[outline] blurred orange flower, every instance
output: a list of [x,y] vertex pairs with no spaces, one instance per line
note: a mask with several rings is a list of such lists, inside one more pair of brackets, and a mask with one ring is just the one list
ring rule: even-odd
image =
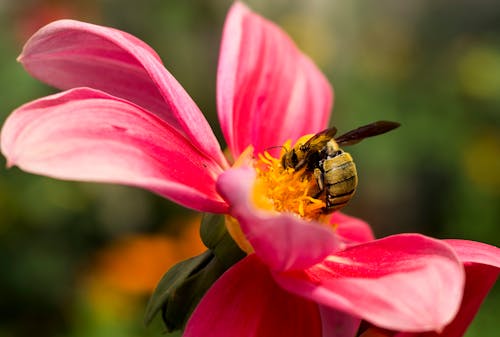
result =
[[25,2],[19,2],[15,20],[15,32],[20,43],[24,43],[31,35],[41,27],[55,20],[71,18],[78,19],[88,19],[97,17],[97,9],[93,2],[85,1],[63,0],[35,0],[28,4]]
[[92,273],[95,278],[114,289],[128,294],[145,295],[151,293],[160,279],[175,263],[201,253],[206,249],[200,239],[198,228],[200,221],[200,217],[196,217],[187,224],[184,231],[177,237],[167,236],[160,234],[142,234],[125,237],[114,242],[97,254],[95,269]]

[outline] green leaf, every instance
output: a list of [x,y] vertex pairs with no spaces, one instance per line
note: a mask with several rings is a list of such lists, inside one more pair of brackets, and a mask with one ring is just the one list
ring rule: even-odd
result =
[[173,266],[162,278],[156,288],[147,305],[144,321],[149,325],[156,315],[162,308],[170,302],[172,301],[168,298],[174,296],[178,288],[188,279],[204,268],[215,256],[209,249],[202,254],[181,262]]
[[200,229],[200,235],[202,240],[206,247],[213,250],[224,237],[227,232],[225,225],[225,219],[223,215],[204,213],[202,219]]
[[200,229],[200,234],[203,242],[208,248],[212,250],[219,260],[225,267],[227,269],[247,255],[240,249],[228,232],[225,225],[225,220],[223,215],[208,214],[204,214]]
[[192,312],[206,292],[219,277],[223,274],[226,269],[220,264],[214,255],[204,268],[190,276],[168,297],[167,301],[162,308],[162,317],[167,330],[171,331],[184,328]]
[[148,303],[144,320],[148,325],[160,311],[168,332],[184,328],[190,315],[205,293],[224,272],[246,255],[237,245],[227,231],[224,222],[224,217],[219,215],[205,215],[202,221],[200,232],[203,242],[209,249],[202,254],[179,263],[174,266],[163,276]]

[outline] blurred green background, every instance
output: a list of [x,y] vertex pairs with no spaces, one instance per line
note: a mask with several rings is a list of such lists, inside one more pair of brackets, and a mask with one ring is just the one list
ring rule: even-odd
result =
[[[364,142],[349,149],[357,163],[360,179],[359,191],[344,212],[363,218],[373,225],[377,236],[414,231],[441,238],[462,238],[500,245],[500,6],[493,0],[404,1],[392,0],[375,1],[279,1],[249,0],[249,6],[282,26],[327,75],[335,89],[335,107],[331,122],[342,132],[379,119],[399,121],[403,126],[393,133]],[[142,325],[142,315],[151,288],[172,263],[202,249],[197,239],[195,214],[147,192],[127,187],[58,181],[5,168],[2,157],[0,174],[0,337],[23,336],[163,336],[163,330],[158,320],[149,329]],[[118,28],[138,36],[158,51],[167,67],[201,107],[221,139],[215,111],[215,78],[221,30],[230,1],[96,0],[67,1],[63,0],[0,0],[0,123],[19,105],[55,91],[30,77],[15,60],[25,40],[42,25],[59,18],[73,18]],[[496,285],[466,336],[498,336],[498,311],[500,307],[500,288]]]

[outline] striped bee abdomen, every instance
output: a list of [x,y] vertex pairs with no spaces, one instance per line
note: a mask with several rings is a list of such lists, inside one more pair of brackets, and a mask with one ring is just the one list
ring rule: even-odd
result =
[[340,155],[323,160],[321,169],[323,174],[323,187],[326,191],[326,209],[328,212],[332,212],[345,206],[355,193],[357,182],[357,174],[355,165],[351,156],[345,152],[338,154]]

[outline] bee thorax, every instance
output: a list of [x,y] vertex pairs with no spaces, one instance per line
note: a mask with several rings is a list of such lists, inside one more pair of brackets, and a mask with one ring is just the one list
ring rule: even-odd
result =
[[341,153],[342,153],[342,151],[339,147],[337,143],[332,139],[327,142],[327,143],[324,150],[327,157],[334,157]]

